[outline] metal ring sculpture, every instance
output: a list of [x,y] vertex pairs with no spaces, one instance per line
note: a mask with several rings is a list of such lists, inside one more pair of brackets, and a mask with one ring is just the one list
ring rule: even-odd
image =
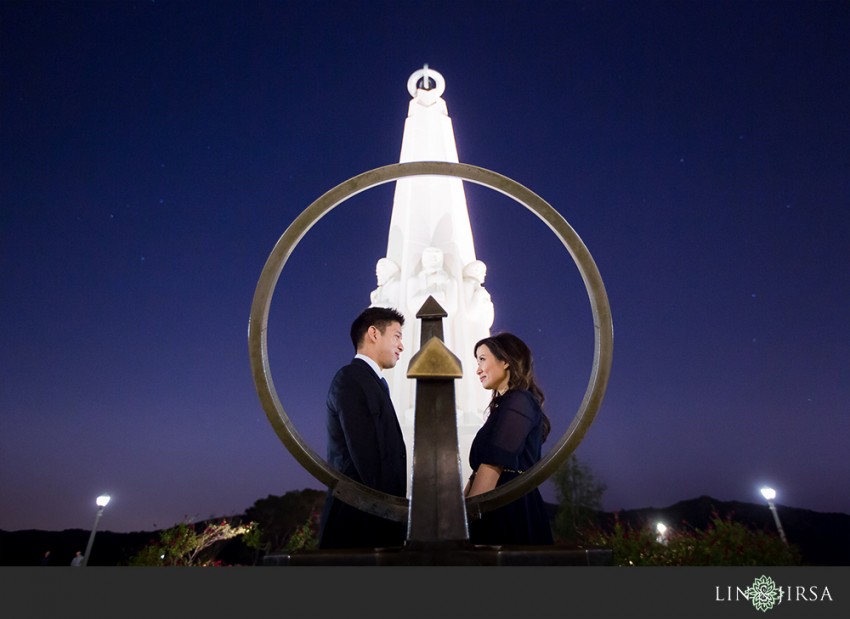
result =
[[580,443],[600,408],[611,370],[613,349],[613,325],[608,299],[599,271],[587,248],[566,220],[546,201],[522,185],[493,171],[467,164],[429,161],[386,165],[360,174],[338,185],[318,198],[297,217],[281,236],[266,262],[256,288],[252,305],[248,333],[250,360],[255,384],[264,410],[278,436],[299,463],[319,481],[338,492],[356,500],[357,506],[370,513],[400,521],[408,520],[409,499],[378,491],[355,481],[333,468],[304,442],[286,414],[275,389],[269,367],[267,333],[270,302],[279,277],[288,258],[311,227],[330,211],[351,197],[373,187],[402,178],[425,175],[454,177],[485,186],[511,197],[542,219],[568,250],[579,270],[590,300],[595,334],[592,369],[586,391],[578,411],[565,433],[548,453],[523,475],[489,492],[466,499],[468,516],[474,518],[517,499],[543,483],[564,462]]

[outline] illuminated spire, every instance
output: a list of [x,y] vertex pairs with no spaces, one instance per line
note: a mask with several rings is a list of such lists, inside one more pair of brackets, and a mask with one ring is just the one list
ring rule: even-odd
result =
[[[386,254],[376,265],[377,287],[371,294],[371,304],[394,306],[405,315],[404,343],[405,356],[395,369],[384,372],[391,385],[392,398],[404,432],[408,449],[412,454],[415,384],[406,377],[407,362],[419,348],[420,330],[416,314],[427,297],[432,295],[449,314],[444,323],[444,339],[447,346],[462,362],[464,377],[455,383],[458,412],[459,449],[465,477],[469,476],[468,454],[472,439],[483,421],[483,413],[491,396],[477,379],[472,347],[476,341],[488,335],[493,321],[493,307],[489,295],[482,285],[486,271],[484,263],[476,259],[463,182],[458,178],[421,176],[399,179],[396,183]],[[399,162],[424,161],[459,162],[452,123],[443,95],[446,85],[442,75],[425,65],[411,75],[407,84],[411,98],[403,135]]]

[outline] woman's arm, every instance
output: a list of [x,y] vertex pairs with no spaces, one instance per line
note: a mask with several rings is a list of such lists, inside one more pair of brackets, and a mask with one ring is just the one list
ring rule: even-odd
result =
[[486,464],[482,463],[475,472],[473,476],[467,484],[467,488],[465,491],[465,497],[474,496],[494,489],[503,470],[503,467]]

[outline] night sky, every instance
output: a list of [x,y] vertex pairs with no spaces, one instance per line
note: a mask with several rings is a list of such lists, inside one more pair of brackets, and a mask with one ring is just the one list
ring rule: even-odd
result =
[[[300,466],[274,433],[257,396],[249,364],[247,330],[253,295],[265,261],[288,225],[321,194],[361,172],[397,162],[408,104],[407,79],[425,64],[442,73],[461,162],[490,169],[527,186],[559,211],[585,242],[605,282],[614,324],[613,367],[604,402],[576,454],[606,486],[605,510],[668,506],[700,495],[759,504],[762,484],[775,486],[778,505],[850,514],[850,37],[850,3],[837,1],[405,2],[49,2],[5,0],[0,7],[0,530],[91,528],[100,493],[113,496],[98,527],[114,531],[154,530],[182,522],[241,513],[260,498],[322,485]],[[390,183],[352,198],[320,221],[295,250],[278,283],[269,319],[269,354],[277,392],[303,439],[324,456],[324,399],[332,374],[353,355],[347,329],[375,286],[374,262],[385,254],[393,187]],[[494,331],[511,330],[531,344],[555,437],[564,433],[584,395],[592,364],[593,328],[587,294],[570,255],[538,217],[504,195],[466,184],[477,257],[489,265],[485,284],[495,304]],[[472,363],[472,351],[455,351],[464,363]]]

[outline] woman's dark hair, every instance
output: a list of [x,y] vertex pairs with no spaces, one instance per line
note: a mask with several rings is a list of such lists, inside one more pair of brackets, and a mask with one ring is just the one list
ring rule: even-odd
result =
[[[515,335],[507,332],[502,332],[479,340],[474,347],[473,353],[476,357],[479,346],[485,345],[497,359],[507,363],[510,371],[508,389],[520,389],[529,391],[535,398],[542,409],[545,396],[535,380],[532,354],[530,349],[525,342]],[[550,421],[544,412],[543,417],[543,441],[545,441],[551,428]],[[499,396],[497,391],[493,389],[493,399]]]

